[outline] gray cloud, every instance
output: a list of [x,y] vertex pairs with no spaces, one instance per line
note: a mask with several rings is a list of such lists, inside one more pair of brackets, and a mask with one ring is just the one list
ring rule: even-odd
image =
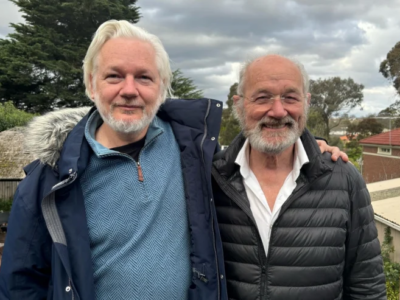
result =
[[[312,78],[338,76],[346,78],[351,77],[357,82],[364,84],[366,88],[365,101],[366,112],[354,111],[359,115],[384,108],[394,100],[395,96],[388,83],[378,71],[380,62],[399,39],[398,34],[400,27],[400,0],[338,0],[334,1],[306,0],[201,0],[172,0],[168,1],[148,0],[138,0],[142,17],[138,24],[160,37],[170,55],[173,68],[180,68],[186,75],[191,77],[199,88],[203,89],[206,96],[218,99],[225,100],[230,86],[237,80],[239,63],[253,56],[268,52],[279,53],[295,57],[303,63]],[[9,23],[23,21],[16,6],[7,0],[0,0],[0,38],[10,32]]]
[[[384,32],[398,32],[399,24],[397,17],[400,13],[400,0],[390,0],[378,2],[374,0],[341,0],[333,2],[313,0],[275,1],[249,0],[223,1],[188,1],[180,0],[160,2],[153,0],[140,1],[143,17],[139,24],[160,37],[171,57],[174,68],[181,68],[187,75],[192,77],[197,85],[205,90],[209,96],[225,100],[230,86],[237,78],[237,69],[232,66],[257,53],[270,52],[280,53],[295,57],[304,63],[312,78],[338,76],[346,78],[351,77],[358,82],[364,84],[367,92],[365,97],[366,107],[383,108],[395,98],[388,84],[378,71],[380,62],[395,43],[397,38],[386,36]],[[383,95],[372,91],[376,89],[385,90],[387,94]],[[377,97],[384,100],[376,101]]]

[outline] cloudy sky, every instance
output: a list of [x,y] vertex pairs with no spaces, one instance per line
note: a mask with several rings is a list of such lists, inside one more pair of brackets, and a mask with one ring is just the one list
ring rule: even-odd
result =
[[[141,7],[142,17],[138,24],[160,37],[170,55],[173,69],[180,68],[186,76],[191,77],[199,88],[203,90],[205,96],[225,101],[230,87],[237,79],[241,62],[254,56],[269,52],[285,54],[296,58],[302,62],[313,79],[339,76],[344,78],[351,77],[357,82],[365,85],[363,110],[356,109],[351,112],[359,117],[382,110],[395,101],[396,94],[390,83],[378,72],[380,63],[396,42],[400,41],[400,0],[337,0],[333,1],[311,0],[183,0],[139,0],[137,4]],[[16,6],[7,0],[0,0],[0,38],[10,32],[9,23],[23,21]]]

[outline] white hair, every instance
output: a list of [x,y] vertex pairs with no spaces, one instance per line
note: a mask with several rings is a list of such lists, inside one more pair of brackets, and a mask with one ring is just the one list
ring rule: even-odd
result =
[[99,27],[94,35],[83,62],[85,91],[87,96],[91,99],[90,86],[90,74],[94,77],[97,67],[96,61],[99,53],[104,44],[109,40],[113,38],[133,38],[150,43],[154,48],[156,55],[156,63],[161,80],[160,91],[161,103],[164,102],[167,97],[172,95],[171,87],[172,75],[168,54],[158,37],[127,21],[123,20],[110,20],[105,22]]
[[283,55],[275,54],[263,54],[265,55],[258,56],[249,60],[242,64],[239,75],[239,82],[237,88],[237,94],[242,97],[244,93],[244,84],[246,76],[247,71],[250,65],[257,60],[261,58],[272,56],[276,56],[287,59],[288,60],[294,64],[299,70],[301,74],[303,82],[303,87],[304,93],[306,96],[309,91],[309,77],[302,63],[301,63],[295,59],[287,57]]

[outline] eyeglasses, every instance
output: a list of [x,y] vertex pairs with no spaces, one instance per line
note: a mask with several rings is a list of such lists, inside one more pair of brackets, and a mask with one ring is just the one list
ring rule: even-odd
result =
[[249,101],[258,105],[268,105],[266,104],[272,105],[274,100],[278,98],[281,102],[283,106],[288,106],[298,104],[300,104],[304,98],[305,101],[306,97],[299,95],[294,94],[284,95],[275,95],[261,94],[250,98],[243,95],[239,96],[242,97],[249,100]]

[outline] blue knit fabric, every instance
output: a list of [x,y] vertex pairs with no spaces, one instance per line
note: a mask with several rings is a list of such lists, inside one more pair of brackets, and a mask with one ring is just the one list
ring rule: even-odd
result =
[[139,159],[144,178],[143,182],[139,182],[136,162],[127,155],[106,148],[94,140],[96,129],[102,121],[97,111],[90,117],[86,127],[85,136],[94,151],[88,166],[80,180],[84,196],[91,247],[96,296],[97,300],[110,299],[114,300],[121,299],[154,299],[177,300],[186,299],[191,279],[188,219],[186,207],[179,149],[170,125],[156,117],[151,124]]

